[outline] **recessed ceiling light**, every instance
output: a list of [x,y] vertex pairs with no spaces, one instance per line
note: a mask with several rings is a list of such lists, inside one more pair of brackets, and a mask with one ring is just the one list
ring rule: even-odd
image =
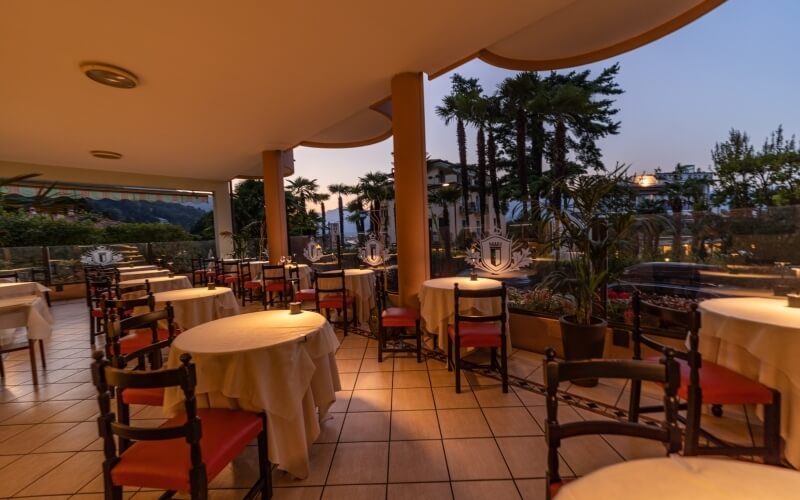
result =
[[80,66],[82,71],[91,79],[101,84],[117,88],[122,88],[126,89],[135,88],[138,84],[138,78],[131,72],[122,68],[102,63],[84,63]]
[[100,150],[93,150],[89,152],[93,157],[104,159],[122,159],[122,154],[116,152]]

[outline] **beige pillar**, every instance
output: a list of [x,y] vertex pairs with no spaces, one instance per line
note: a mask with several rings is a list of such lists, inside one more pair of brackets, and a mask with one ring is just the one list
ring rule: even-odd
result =
[[275,150],[262,152],[265,207],[267,244],[270,258],[275,263],[281,256],[289,255],[289,248],[286,213],[283,175],[282,156],[281,151]]
[[225,182],[217,185],[213,191],[214,230],[216,246],[216,254],[218,258],[223,258],[232,255],[233,251],[232,239],[228,237],[222,237],[220,233],[232,231],[232,211],[231,194],[229,190],[229,184]]
[[403,73],[395,76],[391,81],[393,115],[392,119],[394,150],[396,213],[396,233],[398,253],[398,271],[400,299],[404,305],[417,307],[418,297],[422,282],[430,277],[430,263],[428,221],[427,184],[423,82],[421,73]]

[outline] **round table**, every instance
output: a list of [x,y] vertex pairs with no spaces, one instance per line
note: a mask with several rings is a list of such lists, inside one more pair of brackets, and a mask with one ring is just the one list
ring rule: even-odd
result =
[[[345,286],[349,295],[353,296],[357,305],[357,309],[358,321],[360,325],[364,325],[368,324],[372,308],[376,306],[375,299],[375,274],[372,270],[366,269],[345,269]],[[338,286],[333,279],[319,279],[323,282],[323,287],[330,288]]]
[[[308,311],[293,315],[285,310],[272,310],[235,316],[206,323],[183,333],[174,340],[169,353],[168,367],[178,367],[180,354],[190,352],[197,369],[197,400],[202,407],[239,408],[251,411],[266,411],[268,415],[270,461],[296,477],[305,478],[309,473],[309,449],[320,433],[319,421],[327,416],[328,409],[335,400],[335,392],[341,388],[334,354],[339,344],[332,327],[322,315]],[[183,409],[183,396],[178,387],[165,391],[164,410],[170,416]]]
[[205,288],[195,288],[183,289],[154,293],[157,309],[163,308],[166,302],[171,302],[174,312],[176,325],[184,331],[201,324],[225,317],[239,314],[239,306],[235,296],[230,288],[218,286],[213,290]]
[[[438,336],[438,345],[440,349],[446,348],[448,340],[448,325],[454,321],[454,284],[458,284],[460,289],[471,290],[482,290],[500,288],[503,284],[495,279],[479,278],[473,282],[469,277],[449,277],[428,280],[423,283],[419,295],[421,317],[426,330]],[[500,313],[500,301],[496,299],[485,298],[481,299],[464,299],[460,300],[464,309],[476,309],[479,313],[488,315]]]
[[702,327],[700,333],[700,350],[703,357],[776,389],[781,392],[781,434],[786,441],[785,458],[795,466],[800,466],[800,364],[797,360],[800,352],[800,309],[787,307],[786,298],[768,299],[770,298],[737,298],[713,299],[701,302],[699,306],[702,316]]
[[155,265],[134,265],[130,266],[126,265],[117,265],[116,268],[120,273],[147,270],[156,270],[159,268]]
[[[299,287],[305,289],[311,288],[311,268],[306,264],[297,264],[300,282],[299,283]],[[269,264],[269,261],[249,261],[251,275],[252,279],[256,280],[260,279],[263,264]],[[279,277],[281,272],[277,269],[269,271],[269,277]],[[294,267],[296,264],[286,264],[286,277],[288,280],[290,276],[289,267]]]
[[191,282],[186,276],[182,276],[145,278],[121,282],[119,286],[123,294],[123,298],[132,298],[144,295],[142,291],[129,293],[125,293],[125,288],[132,286],[143,285],[149,281],[151,292],[156,293],[174,290],[193,288]]
[[559,500],[638,500],[644,498],[651,500],[697,499],[710,500],[796,499],[800,491],[800,472],[778,467],[739,461],[689,457],[673,456],[662,458],[641,459],[620,463],[599,469],[582,478],[565,483],[555,497]]
[[152,270],[147,270],[131,271],[127,272],[123,271],[120,272],[120,281],[127,281],[139,279],[158,277],[165,277],[169,275],[170,271],[168,270],[150,269]]

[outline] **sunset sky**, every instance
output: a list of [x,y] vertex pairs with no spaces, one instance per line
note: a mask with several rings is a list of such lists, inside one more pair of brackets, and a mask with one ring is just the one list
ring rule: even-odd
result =
[[[600,142],[606,165],[612,166],[617,162],[628,164],[632,172],[651,171],[658,166],[667,171],[678,162],[709,168],[710,151],[715,142],[724,140],[730,128],[746,130],[758,147],[767,135],[781,123],[788,135],[800,133],[800,75],[796,52],[800,44],[800,0],[730,0],[706,16],[673,34],[631,52],[588,66],[594,72],[617,61],[622,66],[618,80],[625,93],[618,98],[620,134]],[[354,184],[358,176],[373,170],[390,171],[392,138],[375,145],[350,149],[325,149],[299,148],[295,150],[296,174],[317,179],[321,187],[338,182]],[[432,157],[457,161],[455,125],[445,126],[433,111],[450,89],[449,73],[431,81],[425,80],[427,150]],[[499,82],[515,73],[474,61],[454,70],[466,76],[478,77],[486,93],[493,92]],[[467,131],[470,162],[475,158],[474,131]]]

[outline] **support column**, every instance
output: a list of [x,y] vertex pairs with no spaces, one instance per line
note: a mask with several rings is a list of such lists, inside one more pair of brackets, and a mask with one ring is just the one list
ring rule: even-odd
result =
[[393,115],[392,119],[394,150],[395,181],[396,231],[398,254],[398,271],[400,299],[405,306],[418,307],[418,295],[422,282],[430,277],[430,250],[428,224],[427,181],[423,82],[421,73],[403,73],[395,76],[391,81]]
[[228,237],[222,237],[221,233],[225,232],[229,233],[233,231],[232,224],[232,212],[231,195],[228,182],[220,183],[214,188],[213,193],[214,232],[216,247],[216,254],[217,258],[223,258],[232,254],[233,250],[232,239]]
[[267,244],[270,260],[274,263],[282,256],[289,255],[289,247],[287,221],[284,190],[282,152],[277,150],[262,151],[264,190]]

